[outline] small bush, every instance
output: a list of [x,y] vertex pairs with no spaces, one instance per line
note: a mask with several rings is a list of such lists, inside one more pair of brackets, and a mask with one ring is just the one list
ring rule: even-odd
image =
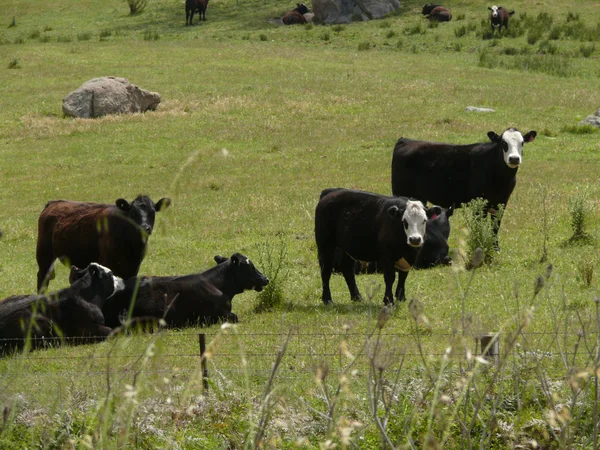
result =
[[578,21],[580,20],[580,16],[579,13],[575,13],[569,12],[567,15],[566,21],[567,23],[571,22]]
[[464,37],[467,33],[467,27],[463,25],[460,26],[454,29],[454,33],[456,37]]
[[264,34],[260,34],[259,36],[259,40],[262,41],[267,41],[268,39],[266,35]]
[[558,134],[548,128],[544,128],[544,129],[540,131],[540,134],[548,137],[556,137],[557,135]]
[[592,45],[581,45],[579,49],[580,54],[585,58],[589,58],[595,50],[595,45],[591,44]]
[[585,125],[576,125],[566,126],[561,129],[562,132],[567,132],[567,133],[583,135],[588,134],[592,134],[597,132],[598,128],[588,124],[583,124]]
[[128,5],[130,10],[130,15],[133,15],[138,14],[144,11],[147,5],[147,0],[127,0]]
[[502,54],[509,55],[515,55],[519,54],[519,50],[517,48],[513,47],[507,47],[502,49]]
[[407,35],[411,35],[422,34],[426,31],[422,28],[420,23],[418,23],[414,25],[405,29],[404,33]]
[[312,30],[314,27],[313,23],[311,23],[309,22],[304,25],[305,30]]
[[572,236],[568,239],[567,244],[590,244],[593,240],[592,236],[587,231],[587,225],[590,219],[590,209],[588,195],[588,191],[584,190],[578,192],[570,198],[567,207],[570,217],[571,228],[573,233]]
[[92,37],[92,33],[90,32],[81,32],[83,33],[78,33],[77,36],[78,41],[87,41],[91,39]]
[[548,37],[549,40],[559,40],[562,34],[562,27],[558,26],[554,26],[550,31]]
[[595,262],[593,259],[589,259],[583,256],[578,263],[577,267],[579,274],[581,280],[585,287],[589,288],[592,284],[595,266]]
[[32,39],[39,39],[40,35],[41,37],[41,32],[38,30],[34,30],[34,31],[30,33],[29,38]]
[[17,58],[14,58],[9,62],[8,67],[10,69],[20,69],[21,67]]
[[467,245],[467,261],[472,261],[477,248],[483,249],[483,259],[485,263],[490,264],[493,260],[493,258],[496,253],[496,236],[494,233],[494,229],[501,220],[504,212],[504,206],[500,205],[494,218],[487,213],[487,201],[480,198],[473,200],[467,204],[462,205],[465,212],[465,220],[468,232]]
[[540,43],[538,47],[538,53],[543,54],[548,54],[553,55],[557,53],[558,51],[558,46],[555,44],[547,40],[545,40]]
[[331,27],[331,30],[336,33],[339,33],[345,30],[345,26],[340,24],[338,24]]
[[358,44],[358,51],[365,51],[370,49],[371,48],[371,44],[368,42],[362,42]]
[[395,31],[391,30],[390,30],[386,33],[385,37],[388,39],[395,37],[396,35]]
[[331,36],[329,32],[324,32],[320,37],[321,40],[325,41],[329,41]]
[[286,259],[287,255],[287,246],[284,240],[281,238],[276,249],[272,244],[264,243],[260,251],[259,262],[259,268],[269,279],[269,284],[258,294],[258,303],[255,309],[256,313],[271,311],[282,306],[284,301],[283,285],[289,274],[289,272],[283,270],[283,263]]
[[144,32],[143,39],[147,41],[154,40],[158,40],[160,37],[160,35],[155,31],[147,30]]

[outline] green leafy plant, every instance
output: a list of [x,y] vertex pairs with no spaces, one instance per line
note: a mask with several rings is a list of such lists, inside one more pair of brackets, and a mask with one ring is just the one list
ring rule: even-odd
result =
[[[465,220],[468,232],[467,243],[467,255],[468,261],[472,261],[477,249],[481,249],[483,256],[483,262],[488,264],[492,263],[496,250],[496,233],[494,232],[501,220],[504,212],[504,206],[500,205],[494,215],[488,214],[488,208],[487,201],[480,198],[476,198],[467,204],[463,204]],[[470,268],[470,262],[468,262],[466,267]]]

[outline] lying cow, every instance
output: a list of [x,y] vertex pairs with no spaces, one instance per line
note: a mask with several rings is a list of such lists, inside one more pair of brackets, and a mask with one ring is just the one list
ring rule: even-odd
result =
[[186,18],[186,26],[192,25],[193,16],[198,11],[198,22],[207,20],[205,16],[209,0],[186,0],[185,4]]
[[[445,207],[467,203],[476,198],[482,198],[487,201],[487,212],[494,216],[500,204],[506,205],[516,184],[516,175],[522,160],[523,144],[534,141],[537,131],[530,131],[523,136],[516,128],[509,128],[499,136],[494,131],[487,132],[491,143],[480,143],[461,145],[423,141],[400,138],[394,148],[392,164],[392,190],[394,195],[416,198],[424,203],[428,202]],[[501,220],[495,222],[496,249],[499,249],[497,235]]]
[[38,222],[38,235],[36,255],[39,270],[37,276],[37,287],[39,293],[54,276],[53,265],[56,257],[75,266],[84,267],[94,261],[109,268],[118,276],[126,278],[136,276],[146,252],[148,236],[152,233],[155,221],[155,213],[170,205],[170,199],[162,198],[155,204],[148,196],[140,195],[131,203],[121,198],[116,201],[116,205],[78,202],[62,200],[50,201],[41,213]]
[[252,262],[246,256],[235,252],[230,258],[215,256],[217,265],[201,273],[179,276],[155,277],[134,277],[125,281],[126,288],[98,306],[102,309],[107,326],[114,328],[120,326],[130,310],[131,301],[134,300],[131,317],[146,319],[164,319],[168,327],[179,327],[198,324],[210,324],[222,321],[237,322],[237,317],[232,311],[232,301],[234,296],[248,290],[262,291],[269,281],[267,277],[257,270]]
[[104,318],[100,309],[96,304],[104,302],[124,287],[123,279],[115,276],[109,269],[93,262],[83,270],[73,268],[75,282],[69,287],[48,295],[19,295],[10,297],[0,302],[0,352],[24,348],[27,337],[31,338],[31,348],[43,346],[58,336],[69,338],[85,338],[72,341],[76,343],[104,340],[110,333],[112,328],[105,326]]
[[315,213],[315,235],[323,287],[322,300],[325,304],[333,304],[329,283],[333,268],[336,249],[340,248],[343,252],[341,269],[349,289],[352,300],[362,300],[355,280],[354,261],[376,261],[384,274],[385,285],[384,304],[394,304],[392,291],[396,269],[399,270],[397,300],[405,300],[404,286],[408,272],[416,260],[418,253],[424,242],[427,218],[432,216],[434,210],[425,208],[421,202],[398,197],[389,197],[362,191],[335,188],[322,191]]
[[307,23],[307,19],[304,15],[310,12],[307,6],[301,3],[297,3],[297,7],[285,14],[282,19],[284,25],[303,24]]
[[509,18],[516,12],[513,10],[509,11],[501,6],[493,6],[487,8],[491,11],[490,16],[491,27],[493,31],[496,30],[501,31],[503,25],[507,30]]
[[425,4],[422,10],[422,14],[426,16],[430,20],[440,22],[446,22],[451,20],[452,15],[449,9],[441,5],[431,3],[427,3],[429,4]]

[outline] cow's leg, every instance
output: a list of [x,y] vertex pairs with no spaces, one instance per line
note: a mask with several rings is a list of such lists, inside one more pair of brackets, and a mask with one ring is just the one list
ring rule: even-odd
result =
[[394,303],[393,293],[392,290],[395,279],[395,269],[393,264],[385,264],[384,269],[385,295],[384,293],[384,304],[389,305]]
[[404,301],[406,300],[405,291],[405,281],[409,272],[400,270],[398,272],[398,283],[396,291],[396,297],[397,301]]
[[46,239],[47,244],[40,244],[38,241],[38,246],[36,252],[36,258],[39,269],[37,275],[37,291],[40,292],[47,287],[50,280],[54,279],[55,275],[54,270],[54,262],[56,258],[53,250],[51,241]]
[[356,301],[362,301],[363,299],[359,291],[356,283],[355,274],[355,261],[351,257],[344,253],[341,264],[341,270],[343,274],[349,290],[351,296],[351,300]]
[[324,304],[333,304],[330,288],[330,279],[333,268],[333,262],[335,247],[329,248],[319,248],[318,255],[322,281],[322,300]]

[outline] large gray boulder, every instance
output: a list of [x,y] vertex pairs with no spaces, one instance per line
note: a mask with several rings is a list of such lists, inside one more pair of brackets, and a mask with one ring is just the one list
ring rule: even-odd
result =
[[579,125],[591,125],[600,128],[600,109],[599,109],[592,115],[588,115],[586,118],[579,122]]
[[63,113],[68,116],[84,118],[92,118],[112,114],[138,113],[156,109],[161,100],[160,94],[142,89],[123,78],[109,76],[92,79],[86,82],[77,89],[66,96],[63,100]]
[[380,18],[392,12],[400,7],[400,0],[312,0],[312,8],[317,22],[328,24],[332,24],[349,23],[353,20],[367,20]]

